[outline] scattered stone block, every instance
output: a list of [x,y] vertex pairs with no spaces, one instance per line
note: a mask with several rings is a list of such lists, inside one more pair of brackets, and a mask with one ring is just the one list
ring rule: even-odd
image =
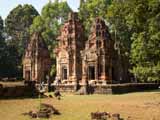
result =
[[23,113],[23,115],[28,115],[32,118],[48,118],[52,115],[54,114],[55,115],[60,115],[60,112],[51,105],[49,104],[42,103],[41,106],[40,110],[38,111],[30,111],[27,113]]
[[120,118],[120,114],[116,113],[115,113],[113,114],[112,115],[112,120],[122,120]]
[[60,91],[56,90],[54,93],[54,95],[59,101],[60,99],[61,95]]
[[120,114],[117,113],[111,114],[108,112],[92,112],[91,115],[91,120],[123,120],[120,118]]
[[94,120],[108,120],[106,119],[110,117],[110,114],[106,112],[92,112],[91,115],[91,119]]
[[50,112],[52,114],[60,115],[60,112],[55,108],[51,105],[50,104],[42,103],[41,106],[43,110],[47,109],[49,113]]
[[53,96],[51,95],[48,96],[49,98],[53,98]]

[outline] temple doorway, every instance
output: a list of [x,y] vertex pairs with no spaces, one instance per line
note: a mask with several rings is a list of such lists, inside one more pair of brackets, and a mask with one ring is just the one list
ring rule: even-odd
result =
[[64,67],[62,69],[62,78],[63,80],[67,80],[67,69],[68,68]]
[[31,80],[30,77],[30,71],[25,71],[25,80],[27,81]]
[[89,66],[88,69],[88,79],[91,80],[95,80],[95,67],[93,66]]

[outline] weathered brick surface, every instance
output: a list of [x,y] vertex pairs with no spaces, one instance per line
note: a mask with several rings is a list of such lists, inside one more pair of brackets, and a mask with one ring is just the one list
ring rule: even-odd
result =
[[25,51],[25,53],[23,59],[23,76],[26,81],[32,80],[33,81],[39,82],[40,81],[47,81],[46,78],[47,74],[48,76],[50,71],[51,66],[51,62],[49,52],[47,46],[44,41],[40,33],[35,33],[31,36],[30,41]]

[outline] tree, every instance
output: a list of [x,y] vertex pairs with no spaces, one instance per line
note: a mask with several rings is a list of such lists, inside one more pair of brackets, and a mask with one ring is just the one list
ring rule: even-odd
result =
[[131,65],[130,64],[129,60],[131,47],[131,43],[132,29],[129,28],[127,22],[127,18],[130,13],[134,7],[132,1],[128,0],[114,0],[110,6],[108,8],[106,17],[107,21],[109,24],[110,31],[112,38],[115,42],[114,47],[116,51],[117,54],[118,52],[117,58],[118,64],[118,68],[120,76],[125,76],[125,78],[122,78],[124,82],[127,81],[129,81],[129,69]]
[[125,0],[120,0],[116,1],[117,0],[113,1],[111,5],[109,6],[107,14],[107,18],[106,18],[109,24],[110,29],[112,36],[112,37],[115,41],[116,42],[115,46],[118,51],[119,51],[121,55],[125,56],[129,56],[130,49],[131,45],[131,39],[130,39],[132,35],[132,30],[128,27],[127,22],[127,17],[130,12],[131,12],[132,8],[131,3],[129,1]]
[[131,73],[133,73],[136,78],[141,81],[154,81],[159,80],[160,76],[159,75],[160,70],[159,65],[159,61],[160,55],[159,46],[160,42],[159,37],[159,31],[160,29],[159,24],[160,16],[159,18],[160,2],[157,0],[140,0],[142,1],[134,0],[121,0],[117,1],[114,1],[108,10],[108,20],[110,24],[111,29],[115,35],[115,40],[116,38],[119,44],[118,50],[119,49],[120,50],[122,55],[125,55],[127,51],[127,57],[129,54],[130,58],[130,63],[132,64]]
[[6,69],[7,67],[9,72],[10,70],[10,74],[13,73],[12,76],[21,76],[22,70],[22,57],[26,46],[28,42],[30,36],[29,29],[30,25],[32,24],[33,20],[38,14],[37,10],[31,5],[26,4],[24,5],[19,5],[11,11],[5,20],[5,29],[7,46],[6,51],[7,52],[6,55],[8,62]]
[[115,46],[119,53],[119,57],[124,58],[122,62],[123,63],[127,63],[131,64],[131,68],[130,72],[133,73],[136,78],[141,81],[154,81],[159,80],[159,70],[160,72],[159,63],[160,54],[159,47],[160,42],[159,37],[159,20],[160,2],[157,0],[140,0],[142,1],[136,0],[114,0],[107,10],[107,21],[109,22],[109,26],[111,30],[112,36],[116,43]]
[[[131,61],[134,66],[131,72],[135,74],[136,78],[140,80],[141,81],[159,81],[160,79],[160,74],[159,76],[160,70],[160,25],[160,1],[156,0],[150,0],[152,1],[147,0],[143,0],[143,1],[141,4],[139,3],[133,12],[132,16],[135,15],[129,25],[133,28],[135,29],[135,31],[132,37],[133,42],[131,52]],[[136,19],[136,22],[132,22],[135,21]]]
[[67,20],[68,13],[72,11],[69,7],[66,1],[64,2],[60,2],[57,0],[53,1],[55,2],[51,2],[51,1],[43,7],[42,11],[41,16],[37,16],[34,20],[32,26],[30,28],[31,33],[36,32],[41,32],[42,36],[47,44],[48,46],[49,52],[50,50],[50,55],[52,59],[53,63],[51,71],[51,74],[54,75],[56,71],[55,70],[55,66],[56,62],[54,53],[53,52],[54,49],[56,45],[56,40],[58,36],[60,29],[61,25]]
[[56,40],[56,38],[59,33],[60,26],[67,20],[68,13],[72,11],[69,7],[67,3],[68,2],[60,2],[57,0],[53,1],[55,2],[50,2],[43,7],[42,11],[41,16],[37,16],[34,20],[32,25],[30,29],[31,31],[31,33],[36,32],[42,32],[42,35],[46,42],[50,51],[54,48]]
[[20,5],[19,5],[11,11],[5,20],[5,26],[6,32],[8,36],[9,40],[10,38],[9,44],[15,45],[17,48],[19,52],[19,56],[23,56],[22,55],[24,52],[24,50],[28,41],[30,35],[29,34],[29,28],[33,21],[33,20],[38,14],[37,10],[31,5],[25,4],[24,6]]
[[[17,73],[16,74],[16,69],[17,61],[14,61],[16,60],[12,57],[15,55],[12,55],[17,53],[16,52],[14,48],[8,47],[5,41],[4,32],[4,27],[2,18],[0,16],[0,77],[12,77],[16,75]],[[12,52],[13,54],[11,55]]]
[[0,77],[1,75],[1,78],[4,73],[4,68],[5,56],[4,52],[6,51],[4,51],[6,46],[5,41],[3,35],[4,28],[3,23],[3,21],[1,17],[0,18]]
[[108,7],[111,3],[111,0],[85,0],[87,1],[81,0],[80,9],[79,7],[79,12],[80,18],[84,21],[84,25],[88,35],[89,31],[90,26],[91,28],[91,24],[96,17],[103,17],[101,18],[106,19],[107,15],[106,17]]

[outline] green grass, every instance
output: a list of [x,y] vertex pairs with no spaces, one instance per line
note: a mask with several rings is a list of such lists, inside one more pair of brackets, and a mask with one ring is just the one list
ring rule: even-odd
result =
[[[43,103],[47,103],[51,104],[62,113],[58,116],[53,116],[48,120],[90,120],[90,113],[93,112],[100,111],[104,111],[114,113],[120,113],[121,117],[125,120],[130,116],[132,120],[159,120],[160,116],[160,92],[158,91],[154,91],[152,92],[141,92],[133,93],[118,95],[84,95],[82,96],[78,95],[66,94],[62,94],[63,96],[61,100],[60,101],[55,98],[43,98],[42,101]],[[39,100],[38,98],[36,99],[26,99],[0,100],[0,119],[7,120],[30,120],[32,119],[27,116],[23,116],[22,113],[38,109],[39,105]],[[42,120],[44,119],[39,119]]]

